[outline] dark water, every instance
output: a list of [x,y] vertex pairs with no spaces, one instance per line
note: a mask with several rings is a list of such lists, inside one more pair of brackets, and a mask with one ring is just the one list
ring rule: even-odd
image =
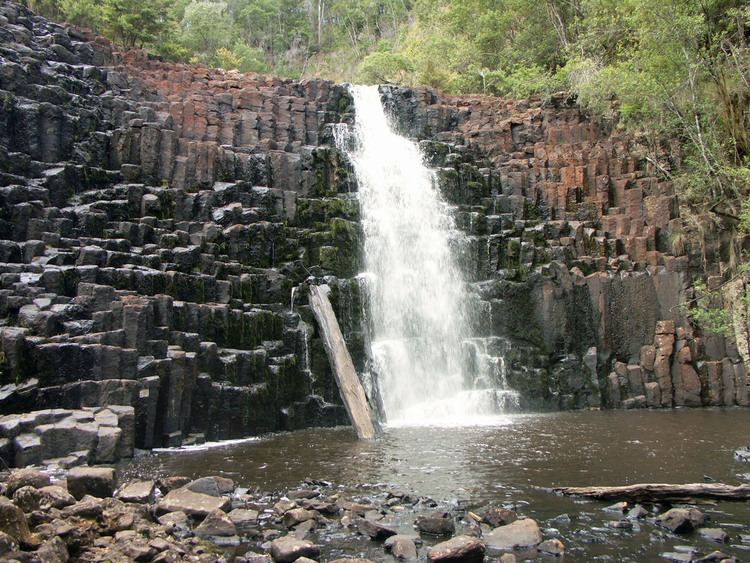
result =
[[[232,478],[241,485],[274,491],[294,486],[306,478],[323,479],[351,487],[375,483],[394,484],[407,491],[475,509],[489,502],[518,504],[521,512],[538,520],[543,528],[556,527],[568,548],[567,561],[611,560],[616,561],[658,561],[660,552],[673,551],[676,545],[693,545],[704,554],[718,548],[750,561],[750,552],[743,550],[738,535],[750,533],[750,503],[715,503],[700,507],[730,533],[732,545],[718,546],[692,536],[677,538],[646,524],[632,531],[598,529],[617,517],[601,510],[607,503],[557,497],[542,489],[550,486],[621,485],[642,482],[700,483],[707,476],[724,483],[739,484],[750,465],[733,460],[733,450],[750,442],[750,410],[714,409],[702,410],[586,412],[514,415],[499,419],[494,426],[450,428],[392,428],[376,443],[359,443],[349,428],[303,431],[269,436],[256,441],[191,452],[162,452],[142,457],[122,468],[126,475],[178,474],[192,476],[221,474]],[[562,512],[571,515],[571,524],[549,522]]]

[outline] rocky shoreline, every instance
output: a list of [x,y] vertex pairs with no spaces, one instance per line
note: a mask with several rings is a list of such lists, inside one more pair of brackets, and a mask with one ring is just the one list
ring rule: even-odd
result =
[[[173,476],[158,479],[119,482],[115,468],[104,466],[81,466],[51,475],[30,467],[3,474],[0,486],[0,557],[3,561],[39,562],[214,561],[267,563],[416,560],[442,562],[565,560],[567,538],[576,534],[564,532],[572,520],[566,513],[542,523],[522,513],[518,505],[503,504],[472,507],[460,503],[442,503],[382,484],[346,487],[313,478],[282,492],[270,493],[239,485],[229,478],[215,475],[196,478]],[[630,506],[624,502],[600,508],[601,528],[591,521],[590,529],[628,533],[633,528],[652,527],[651,542],[658,536],[684,539],[688,544],[694,536],[716,544],[716,551],[700,553],[697,547],[682,545],[660,554],[663,560],[685,562],[740,561],[719,549],[730,540],[727,531],[711,523],[708,515],[692,505]],[[738,535],[739,542],[750,543],[750,536]],[[579,551],[568,554],[578,561]]]

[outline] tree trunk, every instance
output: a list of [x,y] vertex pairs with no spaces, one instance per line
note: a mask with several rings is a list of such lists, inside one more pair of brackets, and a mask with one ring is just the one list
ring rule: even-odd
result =
[[551,492],[567,496],[580,496],[604,500],[625,500],[641,502],[648,501],[658,501],[672,499],[699,498],[721,500],[735,500],[739,501],[750,500],[750,485],[733,486],[720,483],[694,483],[690,484],[639,484],[609,487],[604,486],[584,487],[560,487],[552,488]]

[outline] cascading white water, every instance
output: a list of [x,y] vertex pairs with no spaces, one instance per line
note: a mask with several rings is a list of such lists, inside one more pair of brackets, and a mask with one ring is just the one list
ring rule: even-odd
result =
[[386,116],[377,86],[354,86],[351,90],[354,100],[356,124],[353,131],[338,130],[337,143],[350,159],[357,177],[365,241],[364,252],[371,327],[371,346],[383,406],[388,424],[453,424],[478,415],[492,414],[496,409],[494,400],[488,400],[488,392],[474,392],[472,377],[464,371],[462,343],[470,337],[466,285],[457,261],[455,246],[461,235],[456,228],[448,206],[440,197],[434,172],[424,165],[423,156],[415,143],[395,132]]

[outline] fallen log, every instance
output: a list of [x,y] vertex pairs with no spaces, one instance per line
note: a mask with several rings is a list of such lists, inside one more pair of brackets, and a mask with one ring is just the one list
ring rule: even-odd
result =
[[750,500],[750,485],[743,485],[735,486],[719,483],[691,483],[689,484],[637,484],[624,486],[564,487],[557,487],[550,489],[553,493],[566,496],[578,496],[604,500],[628,500],[638,502],[659,501],[664,500],[690,498],[702,498],[706,499],[739,501]]
[[376,428],[373,420],[373,416],[364,390],[360,382],[333,310],[328,297],[330,289],[327,285],[314,285],[310,286],[310,304],[318,324],[325,349],[345,407],[358,438],[362,440],[370,440],[376,437]]

